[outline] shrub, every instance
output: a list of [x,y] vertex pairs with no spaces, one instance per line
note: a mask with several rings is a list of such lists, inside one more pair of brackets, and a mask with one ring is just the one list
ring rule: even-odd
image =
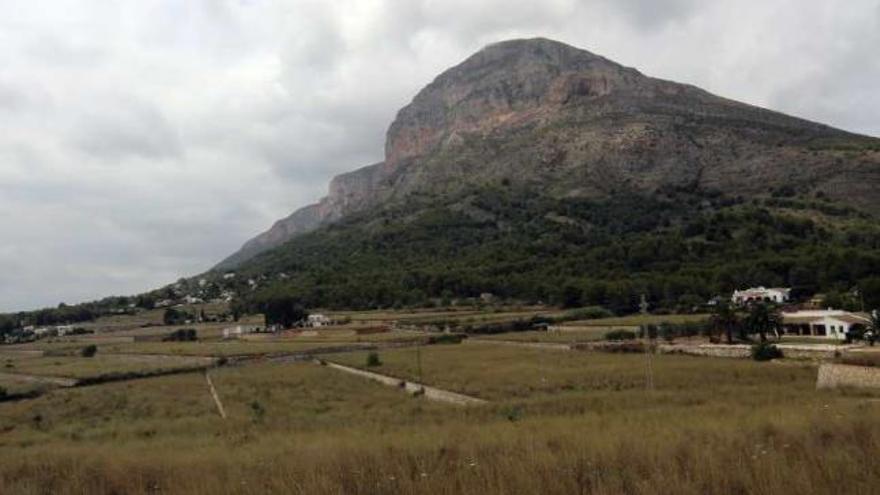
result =
[[628,330],[622,329],[617,329],[609,332],[605,334],[606,340],[617,341],[632,340],[636,338],[636,333]]
[[266,413],[265,409],[260,402],[254,400],[250,405],[251,414],[252,414],[254,423],[262,423]]
[[366,367],[377,367],[382,365],[382,363],[378,353],[374,352],[370,352],[367,356],[366,361]]
[[193,342],[198,340],[197,331],[191,328],[186,329],[179,329],[173,332],[162,339],[163,341],[184,342]]
[[640,342],[629,341],[629,342],[599,344],[593,348],[598,351],[613,353],[644,353],[646,350],[645,346]]
[[93,344],[85,347],[81,349],[80,354],[83,357],[90,358],[95,356],[97,352],[97,346]]
[[775,359],[784,358],[783,353],[776,345],[765,342],[760,342],[753,345],[751,351],[752,358],[757,361],[769,361]]
[[613,317],[614,313],[607,309],[600,306],[590,306],[567,312],[560,320],[564,321],[569,320],[582,320],[597,319]]
[[440,335],[433,335],[428,338],[428,344],[460,344],[465,336],[461,334],[442,334]]
[[1,399],[5,398],[8,394],[7,390],[4,387],[0,386],[0,399]]

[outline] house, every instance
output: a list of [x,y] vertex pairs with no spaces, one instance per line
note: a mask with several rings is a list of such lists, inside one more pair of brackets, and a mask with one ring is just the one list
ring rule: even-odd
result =
[[869,326],[871,320],[869,315],[861,313],[856,313],[839,310],[828,309],[824,310],[804,310],[782,313],[784,334],[789,335],[796,335],[822,337],[829,339],[845,340],[848,332]]
[[73,333],[74,329],[72,325],[59,325],[55,327],[58,336],[63,336],[68,335]]
[[738,290],[734,291],[732,298],[733,303],[739,305],[745,305],[756,302],[763,302],[784,303],[789,301],[791,288],[767,288],[763,287],[751,288],[740,291]]
[[223,329],[223,339],[234,339],[239,337],[243,335],[251,334],[260,331],[260,327],[251,325],[238,325],[234,327],[228,327]]
[[32,330],[32,333],[38,338],[43,338],[54,334],[52,327],[39,327]]
[[308,316],[305,322],[305,326],[310,328],[327,326],[332,324],[332,321],[326,316],[322,314],[313,314]]

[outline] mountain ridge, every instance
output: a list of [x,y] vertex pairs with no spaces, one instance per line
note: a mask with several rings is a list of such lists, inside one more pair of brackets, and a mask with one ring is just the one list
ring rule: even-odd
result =
[[[385,160],[333,178],[327,196],[318,203],[302,208],[247,243],[240,250],[219,264],[215,269],[231,269],[302,234],[334,222],[354,212],[426,192],[456,192],[468,183],[496,183],[504,181],[530,185],[554,196],[605,197],[623,192],[651,192],[667,186],[723,190],[731,195],[768,195],[774,188],[791,187],[826,194],[832,199],[876,213],[880,200],[877,191],[880,141],[714,95],[694,86],[652,78],[603,57],[551,40],[539,38],[493,43],[439,75],[399,111],[386,133]],[[851,159],[839,148],[855,147],[858,159]]]

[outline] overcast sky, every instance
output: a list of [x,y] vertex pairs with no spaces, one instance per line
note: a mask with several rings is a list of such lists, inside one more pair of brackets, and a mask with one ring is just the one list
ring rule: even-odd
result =
[[568,42],[658,77],[692,83],[722,95],[867,134],[880,135],[880,0],[751,0],[722,1],[672,0],[214,0],[0,0],[0,312],[144,291],[208,269],[275,220],[322,196],[332,175],[381,160],[385,130],[398,109],[437,74],[489,43],[509,38],[543,36]]

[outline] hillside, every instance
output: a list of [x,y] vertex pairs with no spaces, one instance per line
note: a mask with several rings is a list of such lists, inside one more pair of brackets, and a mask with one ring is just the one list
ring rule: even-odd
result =
[[722,191],[731,196],[758,197],[784,187],[806,194],[819,193],[837,202],[877,213],[880,209],[880,194],[875,186],[880,180],[880,141],[715,96],[695,87],[652,78],[585,51],[545,39],[510,41],[491,45],[444,73],[415,96],[411,104],[401,110],[387,132],[385,161],[332,179],[328,196],[280,221],[220,264],[217,269],[230,269],[301,234],[377,204],[421,194],[456,191],[478,184],[516,183],[555,197],[605,198],[625,192],[650,193],[667,186]]
[[[804,290],[845,291],[880,272],[875,250],[880,246],[876,217],[880,207],[880,141],[716,96],[695,87],[657,79],[585,51],[543,38],[493,44],[440,75],[399,112],[387,133],[385,161],[333,179],[328,197],[280,222],[217,267],[235,270],[298,293],[311,304],[360,307],[414,304],[438,297],[472,297],[482,292],[537,301],[564,302],[566,289],[584,302],[610,305],[622,311],[632,309],[637,295],[647,293],[655,304],[673,308],[683,295],[694,301],[743,284],[802,284]],[[838,270],[825,258],[838,256],[846,268]]]

